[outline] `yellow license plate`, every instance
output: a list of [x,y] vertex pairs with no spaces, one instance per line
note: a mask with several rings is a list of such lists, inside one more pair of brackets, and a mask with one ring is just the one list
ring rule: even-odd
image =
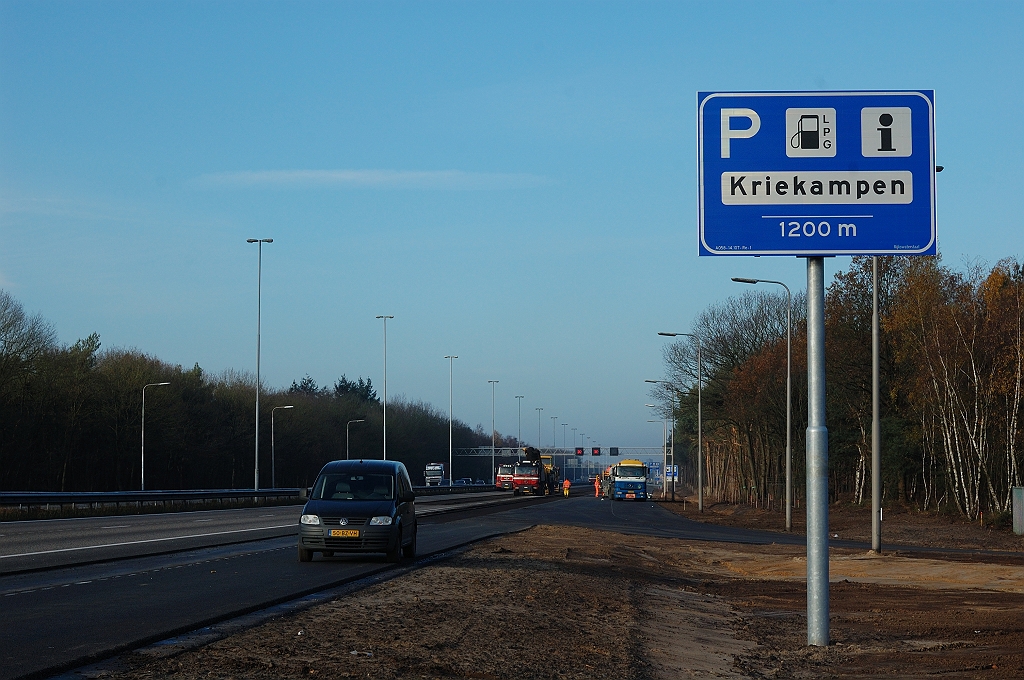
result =
[[635,499],[635,497],[636,497],[634,493],[627,493],[626,496],[627,499]]
[[359,537],[360,532],[356,529],[334,529],[330,530],[330,537],[355,538]]

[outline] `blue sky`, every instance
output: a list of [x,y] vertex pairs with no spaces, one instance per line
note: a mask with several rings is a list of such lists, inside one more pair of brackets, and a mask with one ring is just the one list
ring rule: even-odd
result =
[[[448,353],[455,353],[454,413],[471,424],[490,422],[490,379],[496,379],[497,429],[517,432],[516,394],[523,394],[523,437],[537,440],[537,407],[542,407],[547,444],[553,415],[607,446],[658,446],[662,429],[648,423],[646,379],[661,376],[661,330],[686,331],[701,308],[742,292],[730,276],[780,278],[797,291],[805,286],[804,262],[793,258],[697,258],[695,99],[700,90],[935,89],[936,99],[939,247],[947,262],[1021,257],[1022,115],[1024,108],[1024,11],[1020,3],[584,3],[0,2],[0,286],[54,323],[65,343],[98,331],[105,346],[137,347],[164,360],[209,370],[255,370],[256,250],[245,238],[275,238],[263,253],[263,377],[280,388],[308,373],[324,385],[344,374],[382,380],[382,313],[396,316],[388,325],[388,392],[448,409]],[[828,273],[849,263],[838,257],[825,265]]]

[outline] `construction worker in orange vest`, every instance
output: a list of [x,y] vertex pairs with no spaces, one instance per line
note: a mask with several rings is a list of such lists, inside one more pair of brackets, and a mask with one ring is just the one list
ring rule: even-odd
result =
[[595,493],[595,497],[600,497],[600,486],[601,482],[600,475],[596,475],[594,483]]
[[567,477],[563,482],[562,486],[563,488],[563,493],[564,497],[568,497],[569,495],[571,484],[570,480]]

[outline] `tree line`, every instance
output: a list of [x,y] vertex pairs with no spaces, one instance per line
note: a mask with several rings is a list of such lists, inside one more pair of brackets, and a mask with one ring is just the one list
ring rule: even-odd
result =
[[[231,370],[212,376],[197,364],[188,370],[133,349],[103,349],[97,333],[69,345],[60,345],[54,328],[41,315],[28,316],[19,301],[0,289],[0,490],[118,491],[139,489],[141,480],[142,402],[144,384],[167,382],[171,384],[145,390],[145,482],[148,489],[252,488],[254,479],[255,381],[253,375]],[[311,485],[323,464],[346,456],[346,427],[350,421],[363,420],[349,425],[351,457],[381,458],[383,443],[382,406],[370,379],[349,380],[344,374],[331,387],[321,387],[308,375],[284,389],[262,388],[260,403],[260,486],[302,487]],[[399,399],[388,403],[388,457],[405,462],[415,483],[427,462],[448,459],[449,415],[425,403]],[[491,434],[455,419],[452,437],[456,448],[490,445]],[[459,476],[491,477],[476,461],[464,464]],[[272,434],[272,408],[289,404],[295,408],[275,411]],[[498,435],[501,442],[515,440]]]
[[[1024,265],[1008,258],[989,268],[974,263],[955,270],[936,257],[879,257],[880,399],[884,499],[928,509],[950,510],[974,519],[982,512],[1009,512],[1012,486],[1021,486],[1022,449],[1020,417],[1024,363]],[[786,295],[758,287],[703,310],[692,327],[702,342],[705,491],[714,499],[766,502],[784,497],[786,428]],[[829,438],[829,490],[833,499],[845,493],[858,503],[870,497],[872,258],[854,258],[849,269],[840,272],[825,293],[827,423]],[[680,463],[696,468],[697,341],[688,337],[665,347],[664,359],[669,383],[654,390],[666,416],[674,418]],[[807,401],[805,296],[799,292],[793,299],[792,382],[792,441],[794,481],[798,497],[803,495]]]

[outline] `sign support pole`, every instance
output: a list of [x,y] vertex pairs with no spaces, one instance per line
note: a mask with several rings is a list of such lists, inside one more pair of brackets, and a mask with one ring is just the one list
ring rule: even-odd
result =
[[880,336],[879,327],[878,292],[878,257],[872,256],[872,415],[872,549],[876,553],[881,553],[881,501],[882,489],[881,474],[880,409],[879,399],[880,387],[879,370],[880,366],[879,355]]
[[824,312],[824,257],[807,257],[807,338],[808,384],[808,425],[806,433],[807,595],[808,646],[827,646],[829,642],[829,565],[828,542],[828,439],[825,415],[825,335]]

